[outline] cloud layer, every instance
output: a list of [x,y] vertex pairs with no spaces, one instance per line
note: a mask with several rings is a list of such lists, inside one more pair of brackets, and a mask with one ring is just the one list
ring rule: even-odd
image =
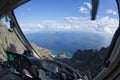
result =
[[114,32],[118,26],[118,20],[113,18],[111,18],[107,16],[106,16],[104,17],[103,17],[95,21],[91,21],[87,19],[81,20],[81,18],[77,19],[79,18],[74,19],[73,17],[69,17],[65,18],[70,22],[75,24],[74,25],[75,29],[80,30],[94,32],[101,32],[114,33]]
[[86,18],[82,19],[84,18],[71,16],[69,17],[65,17],[66,21],[68,21],[68,24],[62,24],[55,21],[49,20],[44,21],[38,24],[27,24],[21,25],[24,32],[30,32],[45,31],[81,31],[94,32],[109,33],[114,33],[116,29],[118,26],[118,20],[114,18],[111,18],[107,16],[101,18],[95,21],[91,21],[90,19]]

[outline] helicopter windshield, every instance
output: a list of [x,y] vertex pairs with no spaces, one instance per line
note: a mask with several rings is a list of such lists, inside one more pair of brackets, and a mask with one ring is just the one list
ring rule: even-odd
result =
[[[113,36],[118,26],[119,21],[118,19],[118,15],[117,8],[115,0],[108,0],[102,1],[99,3],[99,7],[97,15],[95,21],[91,21],[90,18],[90,14],[92,7],[90,0],[62,0],[58,1],[54,0],[46,0],[34,1],[32,0],[27,3],[14,10],[15,15],[22,30],[26,37],[29,41],[34,47],[35,48],[41,48],[37,51],[41,54],[50,54],[56,60],[58,60],[67,64],[78,70],[81,74],[86,75],[86,73],[91,74],[92,78],[96,76],[100,71],[103,64],[107,56],[109,51],[109,47]],[[2,20],[4,23],[6,22]]]

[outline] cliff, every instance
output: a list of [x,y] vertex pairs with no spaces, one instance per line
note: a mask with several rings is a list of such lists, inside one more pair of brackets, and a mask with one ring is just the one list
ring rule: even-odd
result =
[[72,57],[73,58],[66,59],[68,58],[64,59],[60,59],[60,58],[56,60],[62,61],[64,63],[68,64],[68,65],[73,67],[73,68],[78,70],[79,71],[81,72],[79,73],[86,74],[91,73],[91,76],[94,77],[100,72],[101,68],[103,65],[104,61],[108,54],[109,48],[109,47],[105,48],[101,48],[98,52],[98,50],[89,49],[91,50],[82,50],[78,49],[74,54]]
[[0,21],[0,58],[4,60],[6,60],[6,55],[5,50],[7,50],[19,53],[23,53],[25,49],[25,48],[21,43],[16,36],[14,32],[9,32],[8,29],[4,23],[3,25]]
[[[7,59],[5,51],[7,50],[18,53],[22,54],[24,51],[25,50],[27,49],[22,45],[22,44],[17,37],[14,32],[10,32],[7,27],[6,25],[1,22],[0,23],[0,58],[4,60],[6,60]],[[34,48],[39,54],[40,55],[41,55],[42,58],[49,59],[54,59],[49,55],[51,54],[50,50],[43,48],[36,46],[38,45],[33,44],[32,45]],[[34,55],[34,56],[39,57],[35,55]]]
[[92,50],[94,49],[88,50],[77,50],[74,54],[72,58],[69,60],[73,62],[71,63],[75,65],[74,67],[75,67],[81,71],[87,73],[89,72],[87,71],[90,71],[92,76],[94,76],[92,77],[96,76],[96,73],[97,75],[100,71],[100,68],[103,66],[105,58],[107,57],[109,49],[109,47],[105,48],[101,48],[98,52],[98,50]]

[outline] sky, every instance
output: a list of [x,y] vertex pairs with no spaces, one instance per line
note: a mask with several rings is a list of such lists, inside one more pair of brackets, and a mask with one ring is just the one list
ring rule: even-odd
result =
[[95,21],[91,21],[90,18],[90,12],[92,8],[91,4],[91,0],[30,0],[30,1],[21,6],[14,11],[18,20],[19,23],[22,29],[25,33],[29,33],[41,31],[84,31],[104,33],[109,34],[114,33],[118,26],[118,16],[116,3],[115,1],[117,0],[100,0],[99,8],[98,11],[97,18]]

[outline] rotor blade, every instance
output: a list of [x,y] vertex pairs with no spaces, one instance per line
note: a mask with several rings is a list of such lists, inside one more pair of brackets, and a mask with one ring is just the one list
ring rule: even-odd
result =
[[92,9],[91,16],[91,20],[95,20],[97,12],[99,1],[100,0],[92,0]]

